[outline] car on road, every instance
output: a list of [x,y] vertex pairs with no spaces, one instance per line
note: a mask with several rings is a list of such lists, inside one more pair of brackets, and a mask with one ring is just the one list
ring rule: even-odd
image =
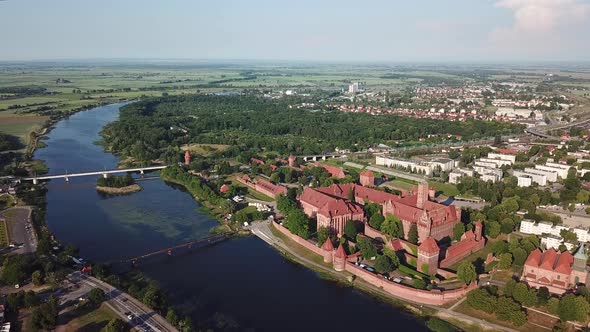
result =
[[130,312],[127,316],[127,318],[131,321],[136,317],[132,314]]

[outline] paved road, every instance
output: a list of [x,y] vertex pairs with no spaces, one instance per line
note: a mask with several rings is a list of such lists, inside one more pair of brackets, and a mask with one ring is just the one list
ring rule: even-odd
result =
[[[179,331],[169,323],[160,315],[149,308],[128,294],[112,286],[93,277],[83,274],[79,272],[75,272],[70,275],[68,279],[75,285],[87,288],[99,288],[103,290],[108,298],[107,305],[123,319],[139,331],[174,332]],[[136,318],[131,322],[127,317],[129,312]]]
[[17,243],[22,244],[22,247],[13,250],[12,252],[19,254],[31,253],[36,251],[37,245],[37,240],[34,229],[31,222],[32,208],[28,206],[24,206],[20,207],[13,207],[0,212],[0,218],[5,218],[7,222],[9,239],[10,243]]
[[[368,283],[364,282],[361,278],[356,278],[355,283],[360,284],[374,292],[386,297],[393,297],[398,299],[405,303],[409,303],[421,308],[426,307],[436,311],[439,316],[477,324],[486,329],[492,329],[509,332],[517,332],[517,330],[485,321],[448,309],[436,306],[426,305],[396,297],[389,293]],[[347,275],[316,263],[298,254],[290,249],[283,241],[276,237],[271,231],[269,222],[257,222],[252,224],[250,228],[253,233],[267,243],[283,251],[288,253],[296,259],[325,272],[331,275],[335,275],[340,279],[345,279]]]

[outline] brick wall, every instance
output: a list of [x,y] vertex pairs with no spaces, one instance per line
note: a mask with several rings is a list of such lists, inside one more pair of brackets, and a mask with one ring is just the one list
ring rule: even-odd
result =
[[369,272],[351,263],[347,263],[345,271],[355,275],[360,278],[373,285],[382,288],[385,292],[408,301],[432,305],[441,305],[464,296],[470,291],[477,287],[477,283],[472,283],[471,285],[458,289],[446,291],[436,290],[421,290],[400,284],[395,283],[385,279],[378,275]]
[[[381,288],[386,292],[394,296],[408,301],[425,304],[434,305],[441,305],[464,296],[470,291],[477,287],[476,282],[459,289],[445,291],[437,290],[420,290],[392,282],[384,279],[380,276],[369,272],[361,268],[350,262],[346,262],[345,269],[348,272],[377,287]],[[293,234],[283,226],[273,222],[273,227],[294,241],[322,257],[324,252],[314,244]]]
[[447,268],[452,265],[458,262],[472,253],[481,250],[485,245],[485,241],[481,240],[483,241],[474,241],[474,246],[467,250],[455,256],[448,257],[440,261],[439,267],[443,268]]
[[368,237],[372,238],[373,239],[380,239],[383,241],[381,242],[386,242],[386,238],[385,234],[382,233],[373,228],[367,223],[365,223],[365,225],[364,234]]
[[313,243],[293,234],[287,229],[283,226],[277,223],[273,222],[271,222],[271,226],[272,225],[278,230],[292,240],[319,255],[323,257],[324,253],[323,249],[322,249],[318,247]]

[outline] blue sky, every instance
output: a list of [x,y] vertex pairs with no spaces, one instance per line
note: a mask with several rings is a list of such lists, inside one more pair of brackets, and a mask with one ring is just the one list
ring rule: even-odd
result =
[[324,61],[432,61],[436,62],[527,61],[590,61],[590,0],[333,0],[273,0],[53,0],[0,0],[0,60],[129,58],[301,60]]

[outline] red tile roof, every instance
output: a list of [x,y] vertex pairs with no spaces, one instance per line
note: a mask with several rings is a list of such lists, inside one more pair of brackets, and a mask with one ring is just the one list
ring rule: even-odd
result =
[[316,162],[315,165],[317,167],[321,167],[323,168],[330,173],[332,177],[339,178],[344,178],[345,176],[344,171],[343,169],[339,167],[331,166],[319,163]]
[[[572,266],[574,259],[572,255],[567,251],[559,253],[552,248],[543,253],[538,249],[536,249],[530,253],[525,263],[525,266],[533,267],[537,267],[542,269],[559,273],[567,275],[571,274],[572,270],[571,266]],[[545,282],[548,283],[549,281]]]
[[326,251],[330,251],[330,252],[334,250],[334,247],[330,238],[327,238],[325,242],[324,243],[321,248]]
[[354,196],[362,201],[366,200],[374,203],[383,204],[388,201],[397,201],[401,198],[399,196],[382,191],[365,187],[352,183],[345,184],[335,184],[328,187],[318,188],[317,190],[328,195],[332,196],[346,199],[348,198],[348,194],[351,190],[354,192]]
[[219,188],[220,193],[224,193],[228,191],[229,190],[229,186],[228,186],[225,184],[223,184],[220,188],[220,190]]
[[361,175],[359,176],[374,177],[374,173],[370,170],[365,170],[359,174]]
[[253,163],[256,163],[262,165],[266,164],[265,163],[265,162],[259,159],[255,158],[251,158],[251,160],[249,160]]
[[542,253],[540,249],[536,249],[530,253],[524,265],[538,267],[539,264],[542,256]]
[[362,214],[364,213],[363,209],[359,206],[351,202],[340,199],[332,199],[318,210],[318,214],[322,215],[329,218],[345,215],[356,214]]
[[338,258],[346,258],[347,256],[343,246],[341,242],[334,256]]
[[427,254],[435,254],[440,252],[440,250],[436,242],[433,238],[429,236],[422,242],[418,248],[418,252],[423,252]]
[[555,264],[555,262],[558,256],[556,251],[552,248],[543,253],[542,259],[540,264],[539,267],[546,270],[553,271]]
[[458,242],[457,242],[449,247],[448,247],[445,255],[446,258],[459,256],[465,252],[471,251],[474,248],[478,245],[478,242],[473,239],[466,239]]

